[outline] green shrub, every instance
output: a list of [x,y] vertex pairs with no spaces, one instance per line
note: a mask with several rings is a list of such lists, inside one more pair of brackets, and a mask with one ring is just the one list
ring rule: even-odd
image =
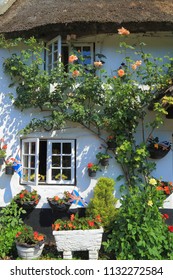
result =
[[161,193],[156,190],[156,187],[147,186],[141,190],[137,187],[132,190],[124,196],[121,202],[122,203],[115,221],[112,224],[112,231],[108,238],[107,242],[104,244],[107,252],[112,253],[114,259],[123,260],[156,260],[173,259],[173,233],[169,232],[164,218],[159,211],[159,207],[161,207],[163,202],[163,197]]
[[109,225],[115,217],[116,213],[117,213],[116,204],[117,200],[114,195],[114,187],[115,183],[113,179],[101,177],[96,184],[94,191],[93,197],[90,201],[87,208],[86,214],[95,216],[100,215],[103,223],[103,225],[106,229]]
[[23,223],[22,219],[20,217],[21,213],[24,213],[24,209],[23,211],[21,207],[20,209],[17,204],[13,201],[9,204],[9,205],[3,208],[0,212],[0,259],[3,259],[7,257],[12,254],[15,249],[15,239],[16,233],[21,230],[20,229]]

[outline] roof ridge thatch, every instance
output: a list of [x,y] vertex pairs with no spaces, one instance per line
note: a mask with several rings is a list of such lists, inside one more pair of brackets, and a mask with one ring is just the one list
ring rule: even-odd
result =
[[25,32],[34,33],[41,33],[43,37],[46,29],[46,32],[54,31],[68,33],[72,30],[78,33],[91,33],[93,32],[98,33],[112,31],[118,27],[123,26],[130,26],[133,32],[139,32],[165,30],[172,30],[173,26],[173,3],[168,0],[152,0],[152,5],[150,0],[120,0],[73,0],[75,1],[67,0],[16,0],[16,1],[5,14],[0,16],[0,33],[19,34]]

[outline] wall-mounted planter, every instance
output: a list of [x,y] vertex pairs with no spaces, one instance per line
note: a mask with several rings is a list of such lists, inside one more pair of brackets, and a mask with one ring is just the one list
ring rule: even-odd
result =
[[89,259],[98,259],[98,253],[100,249],[101,245],[103,232],[103,228],[99,228],[101,229],[78,230],[57,231],[53,231],[53,234],[55,239],[57,251],[62,252],[63,252],[63,258],[66,259],[72,259],[72,252],[75,251],[89,251]]
[[100,162],[101,166],[108,166],[109,164],[109,158],[102,158],[104,159],[100,159]]
[[71,204],[69,203],[60,203],[53,201],[49,198],[47,198],[47,200],[50,206],[53,211],[57,211],[61,212],[68,211],[69,208]]
[[164,149],[156,149],[148,147],[147,148],[147,149],[149,153],[149,157],[152,159],[160,159],[166,156],[170,150],[171,148],[171,147],[167,149],[163,150]]
[[89,177],[96,177],[96,171],[89,169],[88,168],[88,173]]
[[6,166],[5,169],[5,174],[9,175],[13,175],[14,174],[14,170],[12,166]]
[[107,141],[107,145],[109,150],[115,150],[117,146],[116,143],[116,142],[111,141]]
[[4,161],[4,158],[0,158],[0,165],[3,165]]

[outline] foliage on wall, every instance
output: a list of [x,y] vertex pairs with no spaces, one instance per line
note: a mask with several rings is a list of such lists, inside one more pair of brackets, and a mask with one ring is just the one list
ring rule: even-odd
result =
[[[61,63],[48,74],[44,69],[42,55],[45,46],[32,38],[22,41],[25,46],[20,53],[16,52],[4,61],[4,71],[11,76],[12,82],[10,86],[16,86],[16,96],[11,96],[16,107],[22,110],[33,108],[50,111],[50,116],[43,119],[34,119],[23,129],[23,133],[49,128],[54,130],[62,128],[69,121],[77,122],[96,133],[100,137],[102,130],[106,130],[116,142],[115,158],[122,168],[123,173],[118,179],[124,178],[122,201],[119,219],[112,224],[111,241],[107,243],[108,250],[118,252],[120,258],[128,259],[136,256],[140,259],[161,258],[170,258],[172,247],[168,247],[168,241],[172,240],[160,217],[159,209],[164,201],[156,195],[156,186],[152,184],[150,174],[156,165],[148,161],[147,140],[151,133],[164,122],[164,117],[167,113],[163,98],[156,103],[157,94],[172,84],[172,59],[167,56],[160,58],[154,57],[144,51],[145,47],[143,43],[139,43],[135,47],[128,44],[126,39],[131,33],[123,28],[118,31],[123,40],[120,44],[120,52],[125,56],[119,68],[114,70],[112,76],[108,75],[104,69],[102,62],[98,59],[93,65],[87,65],[78,62],[84,61],[80,53],[74,51],[69,58],[68,71],[66,66]],[[146,122],[147,111],[150,104],[154,104],[153,109],[155,116],[154,121]],[[141,143],[136,142],[135,136],[139,123],[142,128]],[[9,47],[11,43],[2,38],[0,44]],[[166,98],[167,105],[172,104],[172,98]],[[50,90],[50,84],[54,85],[54,91]],[[141,223],[143,223],[143,234],[141,234]],[[21,44],[21,40],[11,44]],[[162,238],[157,235],[161,230]],[[155,225],[156,233],[151,229]],[[134,250],[133,246],[138,246],[138,250]],[[149,132],[149,136],[146,133],[146,126]],[[138,243],[130,242],[136,239]],[[152,247],[154,253],[150,252]],[[133,250],[134,255],[130,255]],[[122,236],[121,227],[123,232]]]

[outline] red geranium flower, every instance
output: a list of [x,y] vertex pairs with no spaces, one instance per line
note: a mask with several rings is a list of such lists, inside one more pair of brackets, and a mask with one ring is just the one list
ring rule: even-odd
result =
[[88,224],[89,226],[93,227],[94,225],[94,221],[90,221],[89,219]]
[[93,163],[88,163],[87,167],[89,168],[93,167]]
[[169,217],[169,215],[165,213],[165,214],[162,215],[163,218],[168,219]]
[[173,226],[168,226],[168,230],[171,232],[173,232]]

